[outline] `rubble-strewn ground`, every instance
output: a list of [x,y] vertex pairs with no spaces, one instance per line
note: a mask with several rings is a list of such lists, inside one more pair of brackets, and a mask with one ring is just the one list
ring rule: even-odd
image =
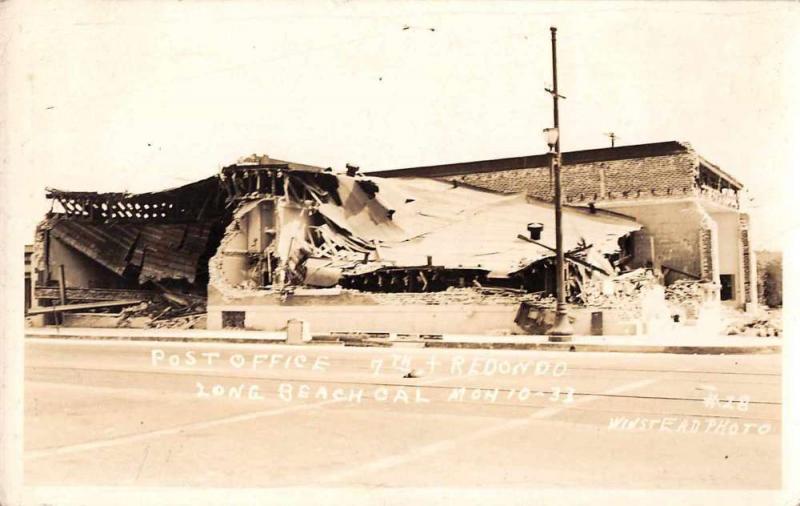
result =
[[778,336],[782,336],[782,308],[770,308],[762,307],[754,314],[750,314],[739,311],[732,310],[726,311],[726,315],[728,324],[726,332],[729,335],[738,335],[763,337]]
[[610,278],[599,277],[585,280],[582,287],[581,297],[586,306],[594,308],[620,310],[626,313],[625,318],[637,318],[641,316],[642,308],[642,299],[645,295],[646,289],[654,286],[658,283],[652,272],[644,269],[638,269]]
[[138,319],[142,317],[149,318],[145,328],[177,328],[182,329],[205,328],[206,310],[206,298],[194,295],[183,294],[179,296],[171,295],[157,298],[153,301],[145,301],[137,305],[125,309],[121,312],[116,327],[130,327],[133,319]]
[[[693,324],[707,309],[711,284],[700,281],[681,280],[664,288],[653,272],[645,269],[638,269],[610,278],[587,278],[581,288],[580,296],[585,307],[621,311],[632,319],[666,318],[678,325],[686,323]],[[368,293],[345,289],[341,293],[367,295],[371,302],[381,305],[518,305],[524,302],[534,302],[540,306],[555,305],[555,299],[542,293],[528,293],[518,289],[477,287],[458,288],[452,287],[439,292]],[[116,327],[141,326],[145,317],[144,328],[202,329],[206,327],[206,299],[196,295],[165,293],[151,301],[142,303],[122,311]],[[759,336],[780,336],[782,332],[781,309],[770,309],[763,307],[752,315],[723,304],[715,307],[720,310],[721,328],[714,331],[730,335]]]
[[462,288],[451,287],[446,290],[438,292],[394,293],[381,293],[373,292],[368,295],[379,304],[390,305],[398,304],[407,305],[416,304],[435,305],[468,304],[490,305],[499,304],[518,304],[524,301],[555,304],[554,297],[544,297],[538,293],[528,293],[517,290],[498,288],[480,288],[476,287]]

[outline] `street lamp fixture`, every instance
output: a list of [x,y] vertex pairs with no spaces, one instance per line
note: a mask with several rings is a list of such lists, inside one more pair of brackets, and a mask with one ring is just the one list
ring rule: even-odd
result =
[[545,141],[549,147],[551,152],[555,151],[555,149],[559,139],[559,132],[558,128],[544,128],[543,131]]

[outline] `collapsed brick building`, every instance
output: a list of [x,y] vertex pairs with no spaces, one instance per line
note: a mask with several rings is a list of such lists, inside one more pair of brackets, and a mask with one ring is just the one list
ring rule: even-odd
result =
[[[719,284],[719,299],[743,309],[751,309],[757,304],[756,265],[751,240],[749,215],[743,211],[743,185],[732,176],[696,153],[689,144],[672,141],[656,143],[566,152],[562,156],[562,194],[567,205],[589,207],[622,213],[636,219],[644,227],[633,235],[631,267],[651,264],[663,272],[666,284],[685,278],[706,280]],[[429,177],[507,193],[523,192],[542,199],[552,199],[552,182],[547,155],[528,156],[388,170],[374,173],[387,178]]]
[[[553,204],[519,194],[507,195],[424,178],[407,178],[402,181],[363,176],[352,170],[347,174],[262,160],[225,167],[221,176],[235,210],[218,249],[209,266],[208,328],[241,327],[279,330],[291,319],[303,319],[318,331],[470,332],[479,333],[512,326],[523,296],[547,296],[555,289]],[[614,262],[626,254],[627,237],[641,226],[631,218],[614,213],[571,208],[565,212],[565,245],[574,280],[615,274]],[[497,291],[519,295],[498,301]],[[577,282],[572,292],[576,298],[582,294]]]
[[[555,231],[550,179],[546,155],[403,169],[362,175],[354,166],[342,172],[253,155],[223,169],[216,175],[178,188],[142,194],[105,193],[47,190],[54,207],[38,227],[31,258],[31,309],[27,312],[41,323],[84,325],[132,325],[131,314],[148,316],[148,322],[201,315],[207,328],[285,329],[289,320],[304,319],[317,332],[493,333],[499,331],[537,333],[544,329],[555,286]],[[746,213],[740,211],[742,184],[683,144],[674,142],[565,153],[563,174],[565,202],[564,229],[568,301],[575,305],[570,317],[579,333],[642,333],[642,319],[670,320],[693,313],[659,303],[647,310],[643,304],[654,284],[675,285],[674,293],[688,293],[684,281],[695,280],[703,285],[693,298],[698,304],[712,296],[743,308],[755,302],[755,271]]]
[[[512,325],[521,297],[546,298],[555,290],[553,204],[521,194],[509,195],[426,178],[387,179],[360,174],[352,167],[346,172],[253,156],[223,169],[218,175],[177,188],[142,194],[106,193],[47,190],[54,207],[38,227],[32,255],[33,306],[28,315],[63,322],[91,323],[115,311],[164,298],[194,308],[193,297],[203,297],[208,328],[239,327],[278,331],[292,318],[303,318],[319,331],[394,329],[411,332],[483,332]],[[568,208],[564,216],[566,253],[573,281],[570,292],[573,302],[581,300],[584,284],[593,277],[612,276],[620,259],[629,257],[630,235],[642,226],[630,217],[599,210]]]

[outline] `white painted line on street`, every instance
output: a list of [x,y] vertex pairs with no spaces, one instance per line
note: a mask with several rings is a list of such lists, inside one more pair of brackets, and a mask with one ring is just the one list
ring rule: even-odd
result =
[[626,384],[605,391],[600,394],[587,396],[566,405],[555,406],[542,409],[527,417],[513,419],[461,436],[440,441],[415,448],[408,452],[392,456],[381,458],[363,465],[348,468],[323,476],[319,479],[315,480],[315,484],[328,484],[343,481],[354,477],[361,476],[365,473],[388,469],[463,445],[470,442],[492,436],[502,432],[522,427],[528,424],[533,420],[548,418],[569,409],[573,406],[590,402],[600,399],[602,395],[609,395],[622,393],[644,387],[654,383],[659,380],[655,378]]
[[29,460],[104,448],[124,444],[132,443],[164,436],[173,435],[192,430],[202,430],[222,425],[274,416],[311,409],[341,401],[332,399],[315,403],[290,406],[282,408],[259,411],[207,421],[198,422],[147,432],[67,446],[43,449],[25,453],[25,459]]
[[[30,460],[99,449],[142,441],[160,437],[173,435],[188,431],[201,430],[223,425],[308,410],[336,403],[344,403],[345,401],[338,399],[331,399],[314,403],[296,405],[279,408],[248,413],[212,420],[186,424],[153,431],[65,446],[48,448],[26,452],[24,459]],[[463,377],[459,375],[445,376],[421,382],[420,385],[429,385]]]

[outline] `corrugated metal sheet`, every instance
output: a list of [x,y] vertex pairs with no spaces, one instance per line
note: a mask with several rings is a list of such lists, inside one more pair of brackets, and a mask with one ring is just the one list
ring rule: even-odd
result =
[[140,267],[139,282],[143,283],[148,280],[183,279],[193,283],[196,274],[198,261],[205,251],[211,227],[211,223],[173,224],[99,224],[67,219],[56,221],[51,231],[51,236],[67,244],[120,276],[130,266]]

